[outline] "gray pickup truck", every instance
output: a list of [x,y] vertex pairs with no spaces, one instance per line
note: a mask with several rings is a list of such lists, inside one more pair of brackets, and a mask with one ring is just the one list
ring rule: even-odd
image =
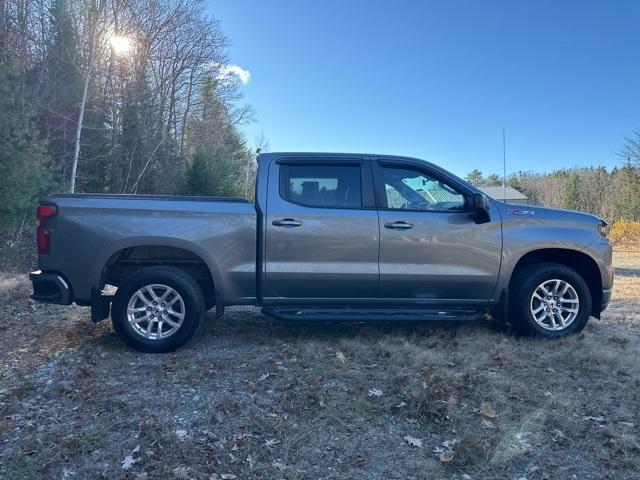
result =
[[493,199],[436,165],[410,158],[376,155],[305,153],[271,153],[259,155],[255,205],[243,199],[195,197],[167,197],[90,194],[55,194],[42,199],[38,211],[38,271],[31,274],[35,301],[90,306],[93,322],[111,316],[116,333],[130,346],[141,351],[162,352],[173,350],[187,342],[198,329],[206,310],[214,308],[218,318],[230,305],[258,305],[267,316],[292,320],[475,320],[491,315],[521,331],[553,338],[579,332],[591,316],[599,317],[609,302],[613,280],[612,249],[602,232],[607,223],[594,215],[526,205],[509,205]]

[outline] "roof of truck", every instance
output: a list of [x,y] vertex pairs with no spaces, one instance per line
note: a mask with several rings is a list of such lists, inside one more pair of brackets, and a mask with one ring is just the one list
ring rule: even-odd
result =
[[[281,157],[319,158],[331,158],[335,159],[344,158],[344,159],[365,158],[405,160],[424,163],[430,166],[446,171],[436,164],[419,158],[399,155],[350,152],[269,152],[265,153],[259,153],[258,158],[262,157],[266,158]],[[446,172],[450,174],[452,172]]]
[[262,156],[276,156],[321,157],[342,157],[346,158],[361,157],[404,159],[424,162],[427,163],[432,163],[425,160],[413,157],[398,155],[367,153],[355,152],[266,152],[259,155]]

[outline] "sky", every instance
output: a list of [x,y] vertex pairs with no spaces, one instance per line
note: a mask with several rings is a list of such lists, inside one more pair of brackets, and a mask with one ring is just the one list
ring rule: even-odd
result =
[[256,122],[242,127],[251,146],[261,133],[268,139],[271,151],[312,151],[376,153],[412,156],[434,162],[462,176],[475,167],[485,173],[502,173],[502,128],[506,131],[507,174],[520,170],[540,172],[576,166],[622,165],[617,153],[627,135],[640,128],[640,1],[538,0],[523,1],[287,0],[207,0],[207,11],[218,19],[230,42],[230,73],[239,76],[246,100],[256,111]]

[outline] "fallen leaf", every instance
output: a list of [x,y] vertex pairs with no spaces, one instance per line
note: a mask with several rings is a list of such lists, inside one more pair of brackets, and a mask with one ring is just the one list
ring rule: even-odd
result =
[[182,439],[187,436],[187,431],[182,429],[179,429],[175,431],[176,436],[181,439]]
[[402,401],[396,405],[395,404],[395,408],[403,408],[407,406],[407,404],[403,401]]
[[442,445],[448,449],[452,449],[458,442],[458,440],[456,439],[451,439],[453,440],[448,440],[443,442]]
[[133,464],[136,463],[136,459],[134,459],[134,455],[139,452],[140,448],[140,445],[137,445],[132,451],[129,455],[125,456],[124,460],[122,462],[122,470],[126,470],[130,469]]
[[346,358],[344,354],[340,351],[337,351],[335,354],[336,357],[338,361],[340,361],[343,365],[346,361]]
[[135,461],[131,455],[127,455],[122,462],[122,468],[123,470],[127,470],[131,468],[131,467],[135,462]]
[[226,473],[221,475],[221,480],[235,480],[237,477],[238,476],[228,473]]
[[497,418],[497,414],[491,405],[487,402],[482,402],[480,409],[480,414],[485,417],[488,418],[492,419]]
[[437,447],[433,449],[433,451],[443,463],[450,462],[454,457],[454,452],[453,447],[458,443],[458,439],[453,439],[442,442],[442,447]]
[[373,388],[368,391],[368,396],[371,397],[380,397],[383,395],[383,391],[379,389],[375,388]]
[[408,435],[407,435],[402,438],[409,444],[409,445],[417,448],[421,448],[422,446],[422,440],[419,439]]
[[438,454],[438,456],[441,461],[441,462],[446,463],[450,462],[454,457],[454,452],[450,450],[446,450]]

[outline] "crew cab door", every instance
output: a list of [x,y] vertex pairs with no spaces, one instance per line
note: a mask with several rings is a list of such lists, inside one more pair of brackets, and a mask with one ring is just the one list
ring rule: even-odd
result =
[[373,163],[381,237],[379,263],[381,278],[377,297],[429,304],[464,303],[468,304],[483,303],[491,298],[498,278],[502,246],[501,223],[497,209],[492,206],[491,219],[484,223],[478,223],[475,214],[470,210],[472,190],[455,178],[422,162],[379,160]]
[[273,160],[269,166],[267,205],[264,226],[264,263],[266,283],[270,292],[262,292],[265,304],[279,297],[301,299],[322,303],[322,299],[360,299],[375,298],[379,275],[378,266],[379,234],[378,214],[375,207],[370,162],[362,158],[323,157],[319,156],[304,158],[285,156]]

